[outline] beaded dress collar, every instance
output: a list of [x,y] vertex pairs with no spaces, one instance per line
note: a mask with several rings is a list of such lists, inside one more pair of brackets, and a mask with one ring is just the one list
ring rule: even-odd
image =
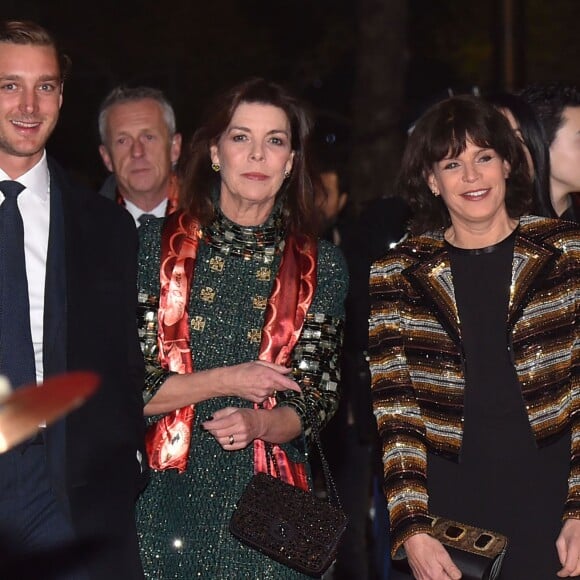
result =
[[275,255],[281,253],[284,247],[285,232],[283,228],[281,207],[277,204],[264,224],[257,226],[241,226],[235,223],[225,216],[219,207],[216,207],[216,217],[210,226],[203,228],[203,238],[207,244],[216,249],[221,253],[225,255],[239,256],[246,260],[253,260],[267,264],[272,262]]

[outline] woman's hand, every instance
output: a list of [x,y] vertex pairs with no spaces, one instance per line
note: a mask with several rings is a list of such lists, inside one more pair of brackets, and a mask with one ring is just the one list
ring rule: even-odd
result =
[[556,546],[562,569],[556,574],[560,577],[571,577],[580,575],[580,519],[567,519],[563,525],[561,532],[556,542]]
[[171,412],[177,409],[216,397],[235,396],[242,398],[254,403],[260,403],[278,391],[291,390],[300,393],[301,389],[297,383],[286,376],[292,369],[279,365],[262,361],[253,361],[237,365],[213,368],[186,374],[171,375],[145,407],[145,415],[153,415]]
[[404,544],[405,550],[407,554],[408,561],[414,577],[418,580],[459,580],[462,575],[460,571],[454,564],[445,548],[439,541],[427,534],[423,533],[419,533],[410,537]]
[[291,407],[278,407],[268,410],[231,407],[226,407],[215,412],[212,418],[202,423],[202,427],[212,435],[224,450],[233,451],[243,449],[253,442],[256,438],[263,439],[272,443],[282,443],[290,441],[299,435],[301,431],[301,422],[296,412]]
[[202,423],[202,427],[211,434],[222,447],[223,449],[232,451],[243,449],[255,439],[259,430],[259,418],[257,417],[254,409],[228,407],[218,410],[211,419]]
[[222,368],[224,374],[222,378],[224,395],[236,396],[254,403],[261,403],[269,397],[274,396],[277,391],[292,390],[300,393],[301,389],[297,383],[286,376],[292,369],[273,363],[262,361],[253,361],[229,367]]

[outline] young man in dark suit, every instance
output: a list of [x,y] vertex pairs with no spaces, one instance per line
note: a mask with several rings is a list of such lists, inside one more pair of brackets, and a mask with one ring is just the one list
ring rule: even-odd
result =
[[15,387],[71,370],[91,370],[101,375],[100,390],[81,407],[53,425],[41,429],[36,437],[0,456],[0,556],[3,566],[2,578],[125,579],[142,578],[133,510],[134,502],[146,476],[141,395],[143,368],[135,321],[136,233],[130,216],[112,202],[73,186],[61,168],[46,156],[45,145],[58,120],[66,65],[49,33],[33,22],[0,22],[0,374],[7,375]]

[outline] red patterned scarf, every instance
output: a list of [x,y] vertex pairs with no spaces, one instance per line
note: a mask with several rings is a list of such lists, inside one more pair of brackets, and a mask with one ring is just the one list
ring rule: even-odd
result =
[[[201,229],[197,221],[181,212],[177,212],[167,219],[162,235],[160,280],[161,284],[158,320],[158,339],[161,365],[164,369],[179,373],[193,372],[187,311]],[[308,238],[289,236],[286,240],[280,264],[267,305],[259,355],[258,359],[288,366],[292,351],[301,332],[307,312],[315,293],[317,272],[317,244]],[[194,406],[188,406],[168,414],[149,428],[146,441],[151,467],[156,470],[177,469],[181,474],[186,470],[194,415]],[[304,464],[291,462],[279,445],[273,445],[273,452],[279,467],[282,479],[304,489],[308,488]],[[275,475],[273,466],[267,461],[265,446],[263,440],[254,440],[254,463],[256,472],[269,472]],[[277,404],[273,397],[264,402],[263,407],[270,410]]]

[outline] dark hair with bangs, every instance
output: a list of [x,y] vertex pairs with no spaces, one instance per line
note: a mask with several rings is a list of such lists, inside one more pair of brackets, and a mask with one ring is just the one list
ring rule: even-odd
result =
[[492,149],[511,165],[510,174],[506,182],[506,207],[511,218],[518,218],[529,210],[532,202],[532,189],[527,162],[521,145],[506,118],[490,104],[478,97],[468,96],[458,96],[443,101],[430,108],[418,121],[408,140],[397,182],[398,194],[408,202],[413,212],[410,227],[411,233],[419,234],[451,225],[450,214],[441,197],[436,197],[429,189],[427,179],[433,168],[434,164],[449,156],[456,157],[466,150],[468,139],[480,147]]
[[285,180],[276,198],[283,197],[283,218],[285,227],[289,232],[313,235],[319,230],[319,218],[315,206],[312,182],[312,174],[307,153],[312,125],[312,118],[305,106],[279,85],[260,78],[253,78],[235,86],[215,101],[203,124],[194,134],[189,146],[189,154],[185,167],[182,193],[182,207],[204,225],[210,224],[216,215],[211,192],[220,184],[220,175],[211,169],[210,146],[216,144],[229,125],[238,106],[243,103],[255,103],[274,106],[284,110],[289,122],[291,133],[291,148],[295,152],[290,176]]

